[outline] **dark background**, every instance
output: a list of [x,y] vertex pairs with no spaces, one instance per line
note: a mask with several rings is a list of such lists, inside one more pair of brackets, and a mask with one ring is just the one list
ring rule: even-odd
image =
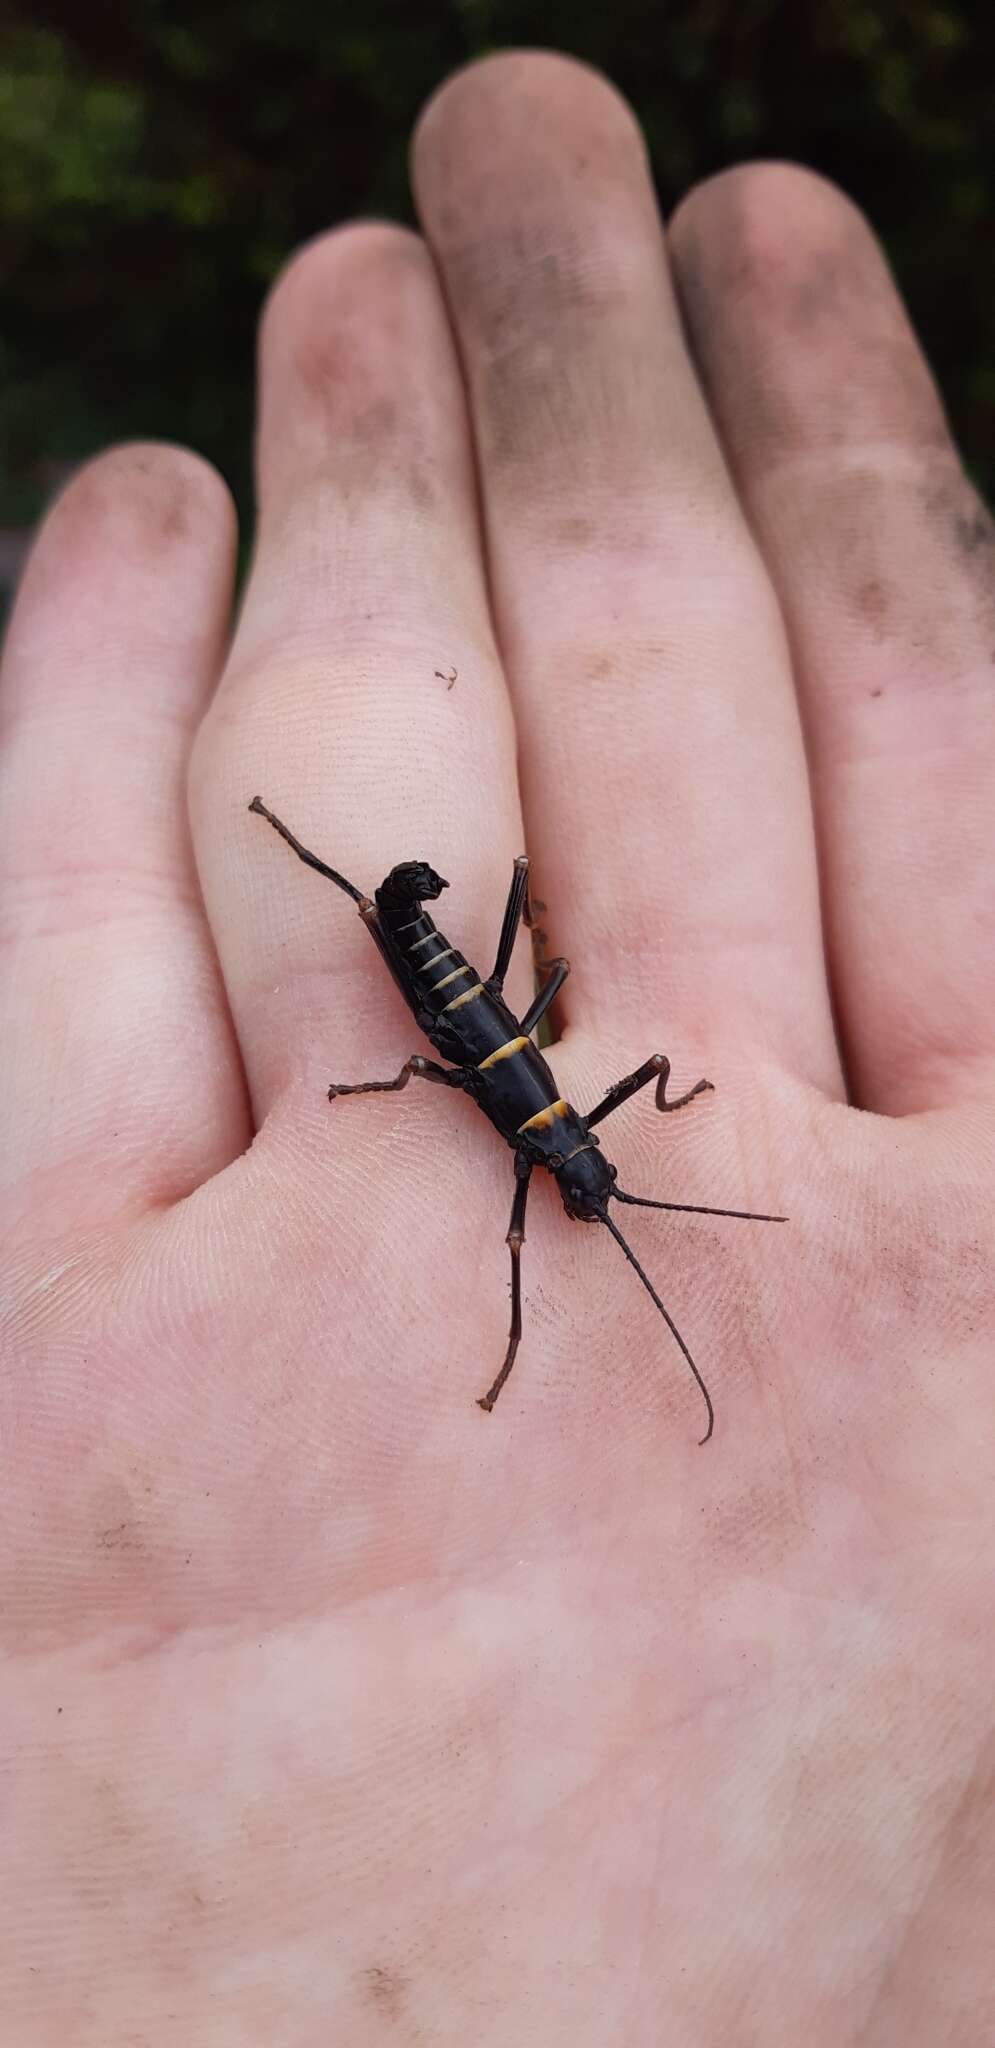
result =
[[13,574],[24,531],[68,466],[115,437],[160,435],[191,443],[219,465],[248,514],[254,327],[266,285],[295,243],[343,217],[370,212],[411,218],[404,163],[409,129],[422,101],[456,64],[496,46],[542,42],[599,64],[629,97],[643,122],[664,207],[704,173],[757,154],[793,157],[830,174],[865,208],[883,237],[947,397],[957,434],[981,487],[995,487],[995,361],[990,344],[995,303],[995,7],[982,0],[865,4],[858,0],[556,0],[325,0],[231,0],[183,21],[166,0],[36,0],[0,14],[0,260],[4,284],[0,374],[0,576]]

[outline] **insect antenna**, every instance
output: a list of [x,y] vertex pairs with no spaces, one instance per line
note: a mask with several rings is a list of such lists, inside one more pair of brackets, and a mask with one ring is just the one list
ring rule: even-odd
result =
[[601,1218],[621,1247],[668,1326],[703,1396],[708,1416],[708,1424],[705,1434],[698,1442],[703,1446],[712,1435],[714,1424],[714,1410],[708,1390],[687,1346],[668,1311],[662,1302],[631,1248],[608,1214],[604,1213]]
[[608,1191],[611,1197],[629,1205],[687,1213],[773,1222],[787,1222],[787,1217],[738,1210],[656,1200],[637,1197],[614,1186]]

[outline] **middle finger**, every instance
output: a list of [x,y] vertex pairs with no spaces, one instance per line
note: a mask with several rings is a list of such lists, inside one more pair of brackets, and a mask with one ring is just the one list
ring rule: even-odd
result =
[[518,54],[491,59],[456,77],[430,105],[415,142],[414,176],[423,222],[441,264],[474,409],[496,618],[519,721],[523,801],[542,886],[555,904],[555,946],[576,956],[569,1016],[592,1024],[607,985],[610,1022],[638,1053],[655,1016],[690,1020],[694,1041],[733,1030],[740,1049],[773,1050],[802,1076],[838,1092],[840,1080],[824,969],[808,782],[784,633],[776,601],[736,501],[683,340],[644,152],[632,115],[603,81],[566,59]]

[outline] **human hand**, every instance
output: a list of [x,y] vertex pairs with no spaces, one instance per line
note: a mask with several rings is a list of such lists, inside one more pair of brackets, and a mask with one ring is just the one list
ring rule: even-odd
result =
[[[993,530],[960,470],[923,363],[868,230],[839,194],[801,171],[746,167],[691,194],[669,231],[674,300],[642,150],[629,115],[603,83],[562,59],[508,55],[455,78],[430,105],[415,141],[415,184],[428,244],[389,226],[354,226],[305,249],[277,285],[262,325],[257,555],[227,658],[233,519],[215,475],[179,450],[122,449],[88,467],[53,510],[29,566],[6,650],[1,821],[5,897],[4,1716],[6,1749],[4,2036],[19,2048],[412,2042],[695,2048],[714,2043],[981,2043],[995,2023],[989,1917],[995,940],[991,913]],[[657,1198],[787,1211],[789,1228],[630,1213],[631,1238],[711,1383],[717,1433],[701,1451],[699,1394],[615,1245],[567,1220],[546,1186],[531,1197],[521,1356],[493,1416],[474,1405],[505,1348],[510,1157],[469,1102],[435,1089],[327,1103],[327,1083],[383,1077],[421,1045],[357,917],[245,810],[257,789],[322,856],[370,891],[397,859],[425,857],[452,880],[439,922],[487,971],[514,854],[529,847],[554,946],[574,961],[553,1070],[581,1109],[656,1049],[718,1091],[670,1121],[638,1095],[603,1133],[626,1187]],[[524,946],[509,993],[529,1000]]]

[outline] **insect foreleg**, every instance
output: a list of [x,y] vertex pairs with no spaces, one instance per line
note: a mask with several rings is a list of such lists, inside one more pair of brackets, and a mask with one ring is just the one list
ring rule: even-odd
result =
[[713,1090],[713,1084],[706,1080],[701,1080],[681,1097],[668,1101],[665,1093],[670,1074],[670,1061],[664,1054],[654,1054],[637,1070],[612,1086],[594,1110],[584,1117],[589,1129],[593,1127],[650,1082],[656,1079],[656,1108],[664,1113],[681,1109],[701,1093]]
[[466,1084],[462,1068],[448,1069],[417,1053],[408,1059],[395,1078],[384,1081],[371,1081],[355,1084],[329,1084],[328,1099],[332,1100],[341,1095],[371,1092],[394,1092],[402,1090],[411,1078],[421,1078],[451,1087],[462,1087]]
[[521,1156],[517,1154],[515,1165],[517,1180],[509,1227],[506,1240],[510,1250],[512,1266],[512,1311],[508,1345],[502,1367],[486,1395],[478,1398],[478,1405],[488,1413],[492,1409],[512,1369],[520,1340],[522,1327],[521,1306],[520,1255],[525,1234],[524,1226],[531,1167]]

